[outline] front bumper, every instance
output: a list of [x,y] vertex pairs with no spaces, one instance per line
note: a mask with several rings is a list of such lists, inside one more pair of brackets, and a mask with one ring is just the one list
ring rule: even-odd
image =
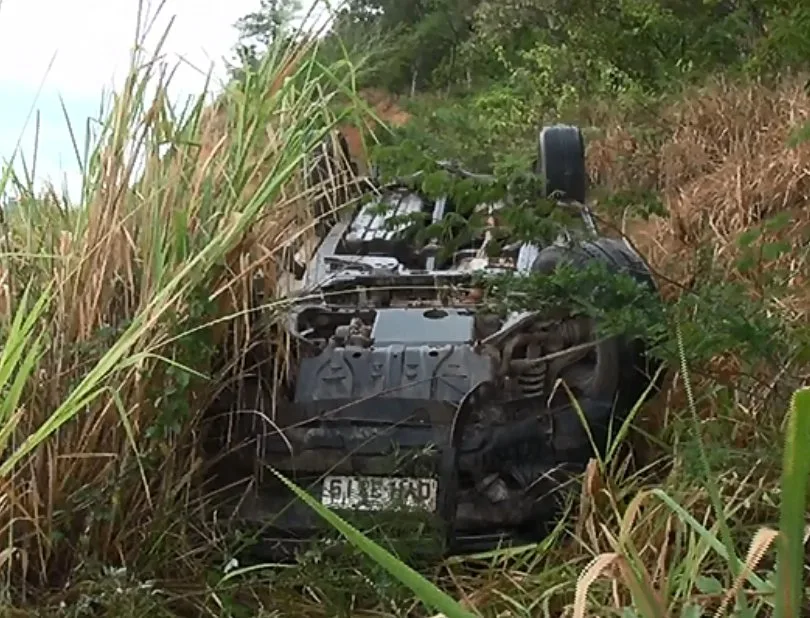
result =
[[[544,514],[536,507],[533,512],[538,518],[529,524],[508,525],[503,521],[498,521],[494,510],[489,510],[490,522],[482,522],[481,505],[476,505],[469,490],[462,493],[453,515],[449,517],[439,509],[433,512],[421,511],[362,511],[335,509],[336,513],[353,526],[404,558],[435,558],[475,553],[540,541],[550,530],[556,520],[557,502],[550,498],[543,505]],[[280,482],[265,484],[261,490],[242,500],[236,516],[242,538],[251,531],[245,544],[251,556],[261,561],[288,562],[309,549],[324,550],[331,546],[338,552],[341,545],[339,535],[312,509]],[[297,480],[298,486],[321,502],[324,480],[308,478]],[[439,505],[444,500],[443,485],[439,480]],[[510,509],[502,507],[507,520]],[[470,514],[479,515],[478,521],[474,521]]]
[[[475,553],[512,545],[539,542],[556,525],[564,505],[562,499],[573,475],[583,471],[591,454],[587,438],[576,437],[583,431],[576,412],[567,405],[495,428],[464,427],[465,406],[477,405],[474,396],[462,401],[451,424],[411,426],[388,437],[383,430],[371,431],[366,424],[358,430],[344,421],[333,426],[315,425],[312,434],[302,425],[279,441],[276,436],[264,443],[263,463],[283,474],[320,502],[327,475],[407,477],[431,477],[437,480],[437,509],[433,512],[362,512],[338,510],[339,515],[373,538],[388,540],[395,538],[412,554],[446,555]],[[242,531],[256,531],[253,551],[263,560],[286,560],[315,542],[323,549],[323,540],[332,533],[328,525],[316,512],[294,495],[271,471],[264,471],[264,481],[249,496],[243,497],[234,515]],[[587,419],[609,418],[610,405],[589,401],[579,401]],[[391,447],[419,454],[407,460],[406,468],[394,468]],[[591,427],[591,435],[599,442],[599,427]],[[426,449],[426,444],[438,444],[440,448]]]

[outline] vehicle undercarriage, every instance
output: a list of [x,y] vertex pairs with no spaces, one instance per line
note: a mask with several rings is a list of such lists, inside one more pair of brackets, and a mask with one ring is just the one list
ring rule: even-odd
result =
[[435,246],[415,246],[385,223],[397,215],[421,214],[432,222],[441,222],[453,208],[452,199],[431,199],[404,185],[381,186],[373,200],[332,221],[310,262],[301,268],[300,289],[292,298],[281,325],[293,360],[279,378],[264,365],[241,377],[224,413],[243,412],[238,433],[249,444],[240,450],[245,475],[253,474],[250,496],[241,496],[234,517],[260,526],[265,553],[291,555],[324,534],[321,517],[288,491],[270,469],[285,475],[326,505],[350,519],[361,515],[414,513],[435,523],[444,553],[480,551],[505,543],[538,541],[557,519],[566,490],[647,389],[660,363],[650,356],[643,340],[599,336],[594,318],[563,311],[500,311],[485,303],[479,276],[489,273],[552,273],[562,262],[578,264],[599,260],[615,271],[624,271],[655,292],[653,278],[639,256],[624,241],[600,236],[584,198],[584,157],[581,134],[574,127],[546,127],[539,139],[538,170],[563,207],[575,209],[589,237],[573,247],[566,233],[552,243],[515,243],[492,257],[486,250],[487,232],[448,255]]

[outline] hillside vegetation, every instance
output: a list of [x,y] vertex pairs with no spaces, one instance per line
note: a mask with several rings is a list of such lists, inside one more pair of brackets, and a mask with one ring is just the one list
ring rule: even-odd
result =
[[[105,107],[102,132],[86,160],[86,187],[79,208],[69,209],[55,194],[37,195],[6,170],[1,181],[22,193],[21,205],[3,219],[0,288],[0,443],[1,615],[82,617],[421,616],[445,615],[666,617],[807,615],[803,545],[807,456],[799,446],[810,437],[800,396],[790,417],[791,395],[810,381],[810,100],[806,68],[810,59],[810,7],[781,0],[350,0],[317,41],[294,30],[291,1],[263,0],[241,23],[233,81],[211,109],[203,96],[186,110],[173,109],[152,57],[136,55],[129,81]],[[312,231],[311,201],[329,187],[308,187],[302,178],[306,156],[333,130],[343,130],[358,158],[378,164],[384,175],[411,171],[439,158],[455,158],[471,168],[504,176],[529,169],[540,124],[573,121],[585,130],[595,212],[611,234],[628,236],[651,265],[668,301],[660,325],[673,343],[659,350],[671,366],[665,390],[641,410],[627,439],[636,447],[636,459],[593,462],[570,519],[540,546],[450,561],[420,569],[439,589],[407,585],[408,572],[357,551],[338,559],[308,553],[297,566],[241,568],[231,561],[237,540],[217,526],[217,497],[204,481],[213,462],[205,450],[204,412],[254,343],[257,314],[272,318],[284,299],[274,294],[288,249],[298,247]],[[145,83],[160,83],[152,100],[144,100]],[[284,345],[261,341],[284,361]],[[136,160],[146,164],[136,183]]]

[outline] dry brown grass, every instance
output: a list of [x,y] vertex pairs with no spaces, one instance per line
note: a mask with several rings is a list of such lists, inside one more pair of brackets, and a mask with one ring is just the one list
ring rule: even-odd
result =
[[659,126],[654,138],[639,137],[624,122],[608,127],[603,137],[589,144],[589,162],[593,176],[611,191],[640,187],[661,191],[669,214],[665,217],[654,217],[649,221],[631,221],[626,231],[658,271],[684,285],[695,275],[695,255],[699,247],[715,246],[715,256],[733,275],[739,235],[778,213],[789,213],[791,225],[777,235],[792,242],[792,250],[771,267],[792,269],[798,297],[781,301],[789,311],[807,311],[800,289],[804,288],[807,259],[804,249],[810,224],[810,210],[806,207],[810,196],[810,143],[788,146],[792,134],[810,118],[810,98],[804,88],[806,79],[797,76],[772,87],[759,83],[742,84],[721,79],[687,93],[662,109],[657,121]]
[[[692,88],[660,109],[651,125],[639,130],[630,117],[608,123],[602,137],[589,142],[588,162],[592,176],[606,192],[650,190],[660,193],[668,214],[644,220],[611,212],[604,215],[628,236],[653,267],[666,298],[674,299],[691,290],[697,278],[706,274],[706,255],[716,276],[743,283],[750,297],[766,304],[770,313],[789,323],[800,323],[810,312],[807,278],[810,267],[808,240],[810,236],[810,143],[790,144],[795,132],[810,119],[810,98],[804,88],[806,77],[799,76],[783,80],[776,87],[754,82],[742,83],[719,78],[698,88]],[[795,366],[743,368],[741,360],[732,354],[719,354],[705,366],[697,367],[696,388],[705,393],[720,385],[733,389],[742,414],[731,430],[729,446],[743,449],[757,441],[763,425],[779,424],[770,411],[778,385],[788,375],[799,381],[808,374],[806,367]],[[765,231],[751,246],[755,256],[767,243],[787,242],[787,251],[772,259],[763,259],[747,270],[740,269],[741,237],[776,215],[787,216],[787,226]],[[665,426],[660,410],[684,410],[687,404],[681,375],[674,373],[672,386],[656,404],[649,406],[650,414]],[[700,416],[709,424],[725,413],[712,396],[699,403]],[[788,291],[777,298],[767,292],[765,283],[778,272],[788,280]]]

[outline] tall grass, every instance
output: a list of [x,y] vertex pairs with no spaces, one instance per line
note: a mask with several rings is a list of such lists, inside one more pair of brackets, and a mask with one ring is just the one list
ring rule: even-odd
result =
[[[767,527],[758,528],[751,539],[735,538],[730,530],[737,508],[723,503],[704,452],[701,456],[715,522],[713,526],[705,526],[685,507],[661,488],[640,490],[618,516],[618,534],[608,534],[612,551],[597,555],[579,575],[573,610],[575,618],[584,618],[588,612],[587,594],[598,578],[605,575],[617,585],[622,583],[630,593],[630,602],[625,609],[642,618],[665,618],[671,616],[703,616],[707,610],[705,596],[716,597],[715,617],[753,618],[766,612],[778,618],[794,618],[803,615],[802,602],[805,593],[804,550],[806,535],[807,484],[810,479],[810,455],[797,446],[810,436],[810,388],[797,390],[791,401],[785,444],[780,497],[781,520],[778,530]],[[651,573],[636,539],[641,538],[648,544],[659,535],[650,527],[661,515],[642,517],[645,508],[655,515],[657,509],[652,497],[685,526],[691,536],[688,545],[692,550],[667,560],[669,539],[662,540],[656,574]],[[726,589],[719,580],[701,572],[710,549],[727,565],[732,585]],[[765,576],[757,573],[758,567],[774,543],[778,549],[777,570]],[[701,429],[689,385],[688,390],[695,431],[699,442]],[[749,551],[743,561],[737,557],[735,548],[747,542]],[[683,380],[690,382],[688,370],[683,360]]]
[[302,178],[304,158],[354,106],[351,63],[342,60],[327,67],[319,63],[314,43],[273,49],[256,69],[218,95],[216,105],[209,107],[207,91],[182,110],[171,104],[171,74],[159,63],[160,52],[135,51],[129,76],[99,120],[99,133],[80,161],[85,178],[81,205],[68,211],[52,195],[24,195],[21,207],[4,222],[0,271],[4,283],[0,388],[3,392],[0,432],[0,524],[5,541],[0,564],[9,594],[24,599],[28,585],[63,585],[88,559],[101,564],[149,567],[155,572],[193,570],[196,548],[190,523],[205,505],[198,483],[203,464],[198,446],[200,414],[214,385],[215,347],[233,330],[210,326],[232,322],[238,329],[253,306],[256,285],[272,290],[278,279],[277,257],[313,223]]

